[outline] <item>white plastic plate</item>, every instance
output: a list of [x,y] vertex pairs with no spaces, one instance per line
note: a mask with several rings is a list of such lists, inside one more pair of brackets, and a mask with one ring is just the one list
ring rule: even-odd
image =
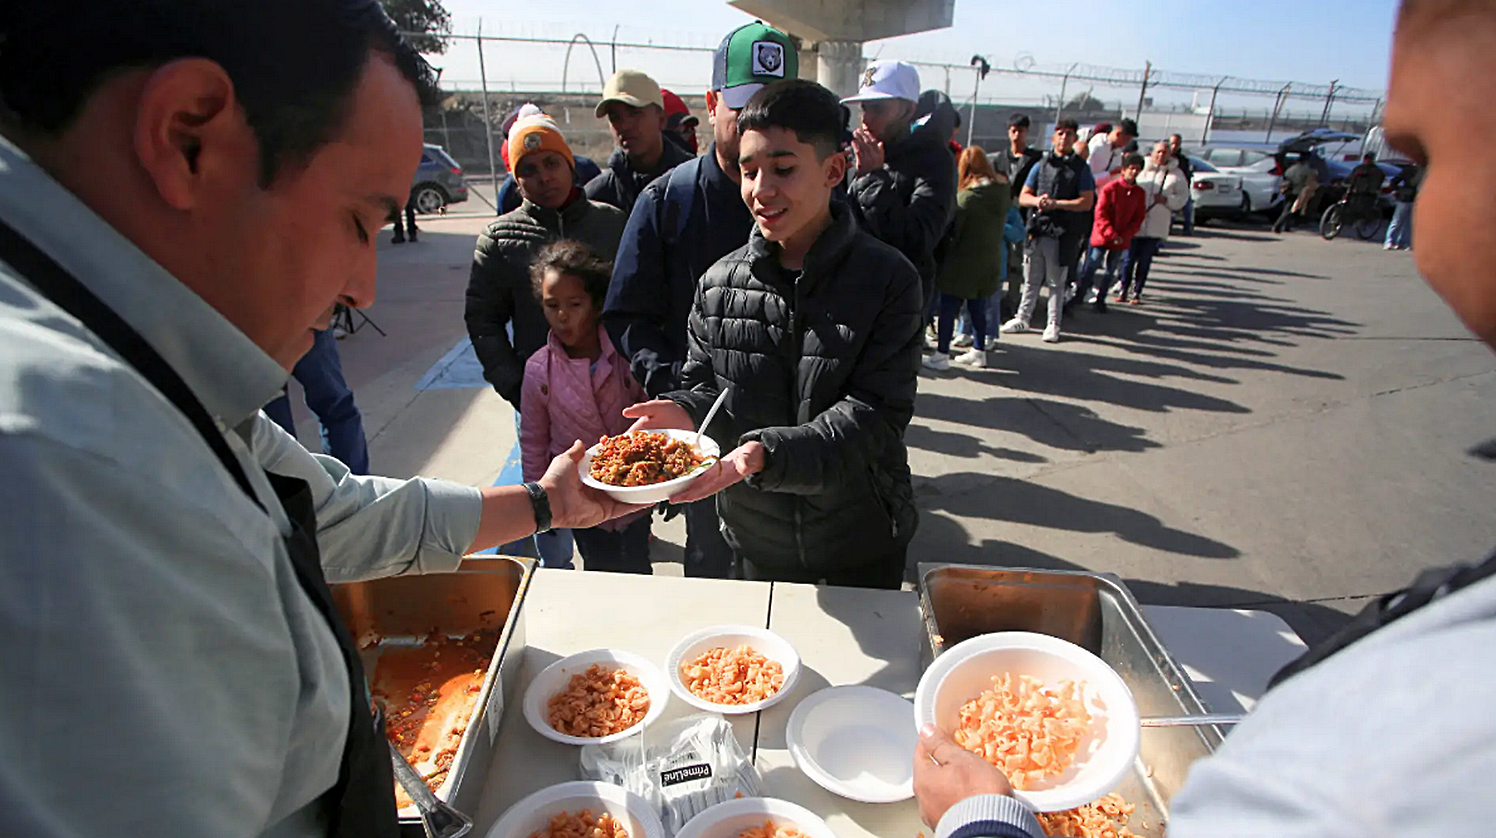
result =
[[735,838],[744,830],[763,826],[766,821],[773,821],[776,825],[791,826],[797,829],[807,838],[838,838],[822,819],[801,806],[786,801],[770,798],[743,798],[724,802],[707,809],[685,824],[674,838]]
[[579,781],[565,783],[535,792],[512,805],[488,831],[487,838],[526,838],[534,832],[548,826],[551,818],[563,812],[574,814],[588,808],[596,815],[609,814],[626,828],[631,838],[666,838],[664,828],[654,808],[638,795],[610,783]]
[[[634,487],[620,487],[598,481],[590,475],[591,462],[601,449],[601,443],[592,445],[581,460],[579,467],[581,480],[585,485],[604,492],[615,499],[630,504],[654,504],[668,499],[682,490],[708,469],[715,465],[715,461],[720,455],[720,446],[709,437],[702,435],[697,446],[697,452],[712,459],[686,475],[659,483]],[[658,429],[647,432],[664,434],[672,439],[690,443],[696,439],[696,432],[674,429]]]
[[842,686],[820,690],[799,703],[789,719],[786,735],[789,750],[799,770],[830,792],[852,800],[867,803],[893,803],[913,798],[912,771],[918,738],[912,703],[895,694],[868,686]]

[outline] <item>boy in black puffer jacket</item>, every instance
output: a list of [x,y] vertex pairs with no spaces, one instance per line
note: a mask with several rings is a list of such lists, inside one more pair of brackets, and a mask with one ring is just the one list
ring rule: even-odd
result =
[[847,207],[831,197],[845,173],[846,159],[838,150],[842,119],[835,95],[810,81],[788,80],[761,89],[740,113],[742,189],[757,224],[748,245],[719,260],[700,280],[689,323],[683,390],[624,411],[638,420],[634,428],[696,427],[723,388],[732,388],[721,412],[703,432],[733,451],[671,501],[688,502],[716,494],[725,536],[749,579],[895,588],[902,582],[907,546],[917,525],[904,433],[912,414],[920,356],[922,299],[919,272],[898,251],[859,230]]

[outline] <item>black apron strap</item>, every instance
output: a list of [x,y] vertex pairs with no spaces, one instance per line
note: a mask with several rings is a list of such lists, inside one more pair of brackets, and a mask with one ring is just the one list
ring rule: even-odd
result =
[[[399,827],[388,746],[382,718],[372,707],[358,650],[339,615],[323,572],[316,538],[315,507],[306,482],[265,471],[292,526],[285,545],[300,586],[327,623],[336,640],[348,672],[350,688],[350,722],[336,784],[320,798],[332,838],[397,838]],[[55,304],[69,313],[125,360],[185,416],[247,496],[264,510],[246,475],[211,416],[179,375],[135,330],[57,262],[0,219],[0,258]]]
[[1269,682],[1270,689],[1290,677],[1314,666],[1376,631],[1430,604],[1440,598],[1496,575],[1496,552],[1477,566],[1460,565],[1424,570],[1408,588],[1382,596],[1362,610],[1352,621],[1333,635],[1278,671]]
[[0,219],[0,257],[44,296],[76,318],[120,355],[187,418],[247,496],[264,510],[237,458],[229,448],[215,422],[191,390],[176,372],[137,332],[63,267]]

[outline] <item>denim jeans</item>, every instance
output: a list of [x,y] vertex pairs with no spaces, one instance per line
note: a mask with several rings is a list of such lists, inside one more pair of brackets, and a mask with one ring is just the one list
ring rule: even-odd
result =
[[[519,556],[538,559],[544,568],[574,570],[574,556],[572,531],[568,529],[554,529],[544,533],[540,533],[500,546],[497,551],[502,555]],[[516,409],[514,416],[516,436],[519,430],[520,415]]]
[[[343,376],[337,342],[331,330],[315,332],[313,347],[295,364],[292,375],[303,387],[307,406],[318,418],[321,430],[323,452],[341,461],[355,474],[365,475],[369,473],[369,456],[360,412],[355,404],[354,397]],[[296,433],[289,400],[285,392],[263,408],[268,416],[294,437]]]
[[572,534],[588,571],[594,571],[651,575],[652,571],[649,550],[652,514],[641,517],[621,530],[610,530],[599,527],[573,530]]
[[1163,240],[1155,237],[1140,237],[1133,239],[1122,267],[1122,284],[1118,294],[1125,298],[1131,291],[1135,297],[1140,298],[1147,280],[1153,260],[1162,244]]
[[1388,228],[1384,245],[1407,249],[1411,246],[1412,238],[1411,213],[1413,208],[1413,202],[1396,202],[1393,216]]
[[[1104,298],[1116,277],[1125,259],[1128,250],[1109,250],[1093,246],[1089,250],[1081,276],[1077,284],[1076,297],[1077,304],[1083,303],[1086,295],[1092,288],[1096,288],[1099,301]],[[1104,270],[1102,282],[1099,286],[1095,286],[1095,275],[1098,269]]]
[[974,348],[978,350],[985,350],[988,320],[988,298],[966,299],[941,292],[939,306],[939,316],[937,328],[938,352],[949,353],[951,340],[957,314],[964,306],[970,314],[970,322],[975,323]]

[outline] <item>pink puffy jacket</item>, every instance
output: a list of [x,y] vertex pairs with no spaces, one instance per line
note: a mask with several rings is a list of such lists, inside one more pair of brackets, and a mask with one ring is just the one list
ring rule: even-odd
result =
[[[542,476],[552,460],[579,439],[586,446],[594,445],[602,435],[616,435],[627,430],[633,421],[622,416],[623,407],[645,400],[645,393],[630,372],[628,361],[617,352],[603,327],[598,327],[602,353],[594,366],[586,358],[571,359],[554,334],[527,361],[522,385],[520,439],[524,480],[533,481]],[[617,529],[637,518],[637,513],[605,525],[606,529]]]

